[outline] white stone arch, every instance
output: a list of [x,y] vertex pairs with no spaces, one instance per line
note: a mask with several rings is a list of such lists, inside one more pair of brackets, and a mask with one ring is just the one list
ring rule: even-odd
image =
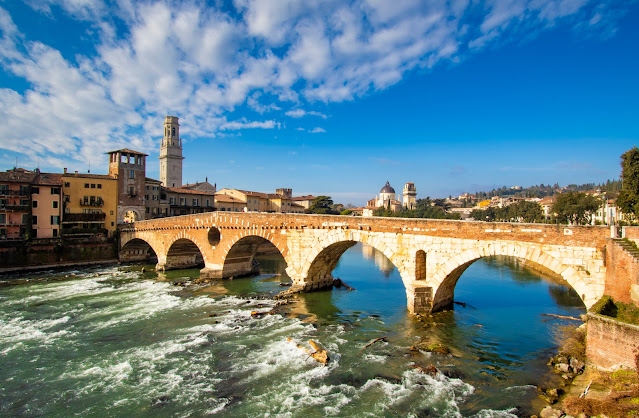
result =
[[288,249],[287,247],[283,247],[275,238],[271,233],[266,230],[258,229],[251,230],[243,230],[238,234],[234,235],[228,242],[224,242],[224,235],[221,229],[221,238],[219,246],[221,247],[224,243],[223,252],[223,258],[225,259],[232,247],[241,240],[247,237],[254,236],[262,238],[268,241],[276,247],[287,263]]
[[[199,251],[202,256],[205,266],[208,260],[207,254],[208,256],[207,250],[206,252],[207,247],[201,244],[198,239],[197,239],[186,230],[182,228],[178,233],[171,236],[170,240],[166,241],[165,248],[165,252],[163,255],[165,260],[168,260],[169,251],[176,241],[181,239],[185,239],[190,241],[195,244]],[[158,256],[159,259],[159,253]]]
[[120,241],[120,247],[118,252],[120,255],[122,251],[126,251],[127,245],[133,241],[138,240],[145,242],[154,252],[157,258],[163,253],[157,247],[152,244],[156,241],[147,237],[148,234],[142,234],[144,236],[140,236],[141,234],[133,234],[127,233],[126,239]]
[[[218,245],[222,261],[221,268],[223,277],[239,273],[241,275],[256,273],[259,271],[253,264],[255,254],[260,243],[256,242],[248,242],[252,238],[259,238],[275,246],[287,265],[287,269],[290,263],[288,247],[283,247],[281,243],[281,239],[276,239],[276,235],[272,234],[270,230],[260,229],[249,229],[233,234],[230,238],[225,241],[223,237]],[[230,273],[233,269],[227,261],[229,255],[237,245],[242,243],[243,240],[247,242],[248,248],[235,250],[241,252],[237,255],[250,258],[250,262],[243,262],[245,265],[239,264],[241,267],[234,272]],[[241,250],[248,251],[242,254]],[[257,244],[255,248],[250,247]]]
[[477,247],[465,250],[453,255],[439,265],[435,274],[428,280],[433,289],[433,311],[451,302],[455,286],[461,275],[468,267],[480,258],[495,256],[509,256],[532,262],[559,276],[564,280],[576,291],[586,307],[590,308],[603,294],[599,294],[587,281],[587,273],[578,271],[572,266],[563,264],[543,250],[541,246],[527,243],[509,242],[494,242],[486,244],[478,243]]
[[135,216],[135,222],[140,221],[145,221],[144,212],[140,210],[140,207],[136,206],[127,206],[125,207],[120,208],[119,212],[120,218],[118,222],[122,223],[127,213],[127,212],[131,211],[134,212]]
[[[334,260],[335,264],[346,250],[357,243],[368,244],[384,254],[399,271],[401,279],[405,286],[412,281],[412,277],[406,266],[411,264],[401,256],[384,242],[378,235],[382,233],[369,232],[365,232],[357,230],[345,230],[337,229],[328,231],[320,237],[313,247],[307,252],[305,261],[299,270],[298,283],[306,287],[314,284],[308,282],[308,277],[319,258],[326,250],[339,243],[352,243],[339,252]],[[326,273],[331,273],[332,269]]]

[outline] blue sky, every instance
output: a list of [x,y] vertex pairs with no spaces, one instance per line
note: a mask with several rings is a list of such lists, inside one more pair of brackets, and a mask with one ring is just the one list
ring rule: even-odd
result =
[[265,0],[143,2],[139,1],[0,0],[0,112],[5,128],[0,140],[0,169],[18,166],[49,171],[74,170],[107,173],[106,151],[127,147],[148,153],[147,176],[159,179],[157,159],[164,115],[179,116],[184,144],[184,182],[209,180],[220,186],[271,192],[280,187],[291,187],[295,194],[329,194],[338,202],[364,204],[389,180],[399,193],[405,181],[415,182],[419,197],[440,197],[502,186],[599,182],[620,176],[619,155],[639,142],[639,3],[635,1],[541,0],[450,1],[322,0],[313,1]]

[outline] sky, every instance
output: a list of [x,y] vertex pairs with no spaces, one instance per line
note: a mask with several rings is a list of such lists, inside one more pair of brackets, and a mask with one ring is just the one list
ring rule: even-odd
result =
[[415,182],[419,198],[449,196],[507,186],[597,183],[620,177],[620,155],[639,142],[639,1],[617,0],[429,0],[258,0],[200,1],[0,0],[0,115],[4,128],[0,140],[0,170],[16,166],[53,172],[69,171],[108,173],[107,152],[125,147],[147,153],[147,177],[159,178],[159,149],[165,115],[179,116],[184,158],[183,181],[190,183],[207,179],[218,186],[269,192],[281,187],[293,189],[293,195],[330,195],[337,202],[361,205],[376,195],[387,179],[399,194],[405,182]]

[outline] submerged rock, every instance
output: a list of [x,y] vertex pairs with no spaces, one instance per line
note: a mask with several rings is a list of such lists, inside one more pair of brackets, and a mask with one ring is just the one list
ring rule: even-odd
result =
[[555,409],[550,406],[546,406],[540,413],[540,418],[561,418],[564,414],[561,410]]

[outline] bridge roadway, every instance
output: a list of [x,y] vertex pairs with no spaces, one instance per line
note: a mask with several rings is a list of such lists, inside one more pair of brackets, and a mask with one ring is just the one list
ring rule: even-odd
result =
[[456,283],[467,267],[479,258],[499,255],[517,257],[531,267],[562,279],[575,289],[588,308],[604,294],[606,276],[605,251],[611,231],[608,227],[454,221],[446,220],[283,214],[210,212],[199,214],[140,221],[120,228],[120,259],[124,261],[141,260],[156,254],[158,261],[156,270],[192,267],[202,263],[201,276],[208,278],[224,278],[255,273],[260,269],[253,260],[258,247],[270,241],[284,257],[295,290],[307,291],[332,286],[331,274],[342,254],[349,248],[359,242],[373,246],[384,254],[398,269],[406,289],[408,309],[414,313],[429,312],[444,308],[452,303]]

